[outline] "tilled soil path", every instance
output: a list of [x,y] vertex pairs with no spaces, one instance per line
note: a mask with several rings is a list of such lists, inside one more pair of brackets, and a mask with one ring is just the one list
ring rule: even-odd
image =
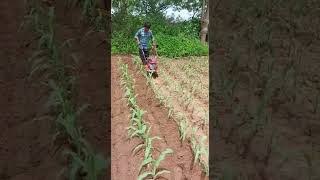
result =
[[[154,148],[162,151],[170,147],[175,153],[167,156],[165,160],[161,163],[160,168],[165,168],[171,171],[170,175],[166,173],[162,179],[175,180],[202,180],[209,179],[202,172],[198,165],[193,165],[193,153],[191,148],[188,143],[185,142],[181,144],[179,138],[178,127],[175,122],[167,117],[168,113],[166,108],[159,105],[152,90],[146,84],[146,79],[135,68],[131,56],[119,56],[112,58],[112,80],[114,84],[115,64],[119,57],[126,63],[128,64],[130,74],[135,78],[135,94],[137,94],[137,102],[139,107],[146,111],[143,119],[151,125],[151,136],[158,136],[162,138],[162,140],[153,142]],[[113,153],[112,157],[117,156],[126,156],[130,152],[132,148],[129,142],[125,142],[125,136],[128,137],[127,132],[125,129],[129,124],[129,116],[122,112],[121,118],[112,117],[112,139]],[[114,112],[119,109],[117,100],[123,97],[123,91],[119,94],[116,86],[112,83],[113,90],[112,96],[114,105],[112,105],[112,116],[115,116]],[[126,145],[129,149],[125,151],[115,147],[114,143],[119,143],[116,138],[118,134],[123,134],[123,138],[121,141],[123,147]],[[137,164],[131,163],[133,167],[128,167],[129,170],[137,169],[142,161],[142,158]],[[118,123],[118,119],[125,121],[123,128],[119,124],[117,128],[114,123]],[[120,164],[112,159],[113,164],[112,166]],[[115,83],[119,84],[120,78]],[[123,133],[117,132],[119,131],[123,131]],[[156,152],[156,157],[159,155]],[[138,156],[142,155],[140,152]],[[126,159],[128,163],[128,158],[126,158]]]

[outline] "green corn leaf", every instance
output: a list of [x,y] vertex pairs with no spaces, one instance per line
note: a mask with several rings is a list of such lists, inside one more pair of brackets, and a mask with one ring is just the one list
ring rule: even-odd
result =
[[62,43],[61,48],[68,47],[66,48],[71,48],[72,47],[72,43],[70,43],[76,39],[73,38],[69,38],[71,39],[66,40]]
[[80,61],[76,54],[73,53],[70,55],[75,64],[79,64]]
[[145,153],[144,157],[147,158],[151,156],[152,144],[150,143],[150,139],[146,145]]
[[134,131],[131,135],[130,138],[132,138],[136,136],[140,137],[141,133],[139,130]]
[[138,130],[134,130],[136,131],[132,131],[132,133],[130,137],[131,138],[136,137],[134,136],[138,136],[139,133]]
[[198,146],[196,146],[195,151],[194,165],[198,160],[200,155],[200,151]]
[[153,178],[155,179],[161,175],[167,173],[172,173],[170,171],[166,170],[162,170],[158,172],[157,172]]
[[90,105],[89,104],[85,104],[83,105],[79,108],[78,109],[76,113],[75,112],[76,116],[78,116],[79,117],[82,112],[87,109]]
[[56,179],[62,179],[62,177],[60,176],[62,176],[67,172],[67,168],[65,167],[63,168],[62,168],[59,172],[56,177]]
[[151,172],[146,172],[142,174],[138,177],[138,180],[143,180],[147,177],[153,175],[153,173]]
[[167,155],[173,153],[173,150],[169,148],[168,147],[165,151],[161,152],[161,153],[158,158],[154,163],[154,167],[153,171],[155,175],[156,168],[157,169],[161,162],[162,161],[164,160]]
[[148,131],[147,129],[146,135],[149,135],[151,130],[151,126],[149,126]]
[[203,144],[201,145],[205,144],[205,140],[207,139],[207,136],[202,136],[200,140],[200,144]]
[[107,163],[107,162],[104,157],[100,154],[96,154],[95,156],[94,154],[94,163],[96,171],[99,172],[105,169],[106,169]]
[[39,65],[35,67],[33,67],[32,71],[30,73],[29,78],[31,78],[32,77],[34,73],[41,71],[45,71],[50,69],[51,66],[48,64],[41,64],[43,65]]
[[143,147],[146,146],[144,143],[142,143],[138,145],[133,149],[132,153],[134,154],[134,155],[140,151],[140,149],[141,151]]
[[162,140],[162,138],[158,136],[155,136],[151,138],[152,142],[154,140]]
[[142,168],[148,164],[150,164],[152,161],[153,163],[153,161],[152,157],[147,157],[149,158],[145,159],[144,160],[140,166],[139,168],[139,172],[141,172]]
[[79,155],[71,151],[67,150],[62,154],[71,156],[73,161],[78,164],[82,167],[85,167],[85,163],[80,159]]
[[42,62],[44,59],[45,61],[45,58],[41,58],[46,55],[46,50],[38,50],[40,51],[35,51],[37,52],[33,53],[32,58],[31,56],[28,60],[28,64],[29,63],[33,62],[33,64],[38,64]]
[[81,168],[81,164],[76,161],[72,161],[70,166],[71,166],[70,170],[69,171],[69,179],[72,180],[77,180],[77,174],[78,172]]
[[[141,126],[138,126],[140,134],[141,133],[145,133],[147,128],[148,127],[144,124],[141,124]],[[139,120],[139,122],[140,122],[140,121]]]

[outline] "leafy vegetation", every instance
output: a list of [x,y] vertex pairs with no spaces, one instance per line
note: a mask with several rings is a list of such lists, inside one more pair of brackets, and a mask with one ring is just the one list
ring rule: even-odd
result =
[[[200,42],[200,17],[196,16],[186,21],[176,21],[175,19],[165,16],[164,10],[171,6],[175,5],[180,8],[178,1],[165,1],[167,4],[161,4],[161,2],[154,2],[156,6],[159,5],[159,7],[153,7],[153,3],[149,2],[145,5],[142,5],[135,1],[131,1],[127,4],[121,4],[122,1],[113,0],[113,7],[116,11],[112,16],[112,54],[138,54],[138,48],[135,42],[134,37],[137,30],[142,27],[145,21],[149,21],[151,24],[151,30],[155,36],[158,47],[158,52],[160,56],[173,57],[195,56],[208,55],[208,45]],[[199,6],[199,4],[195,4],[194,6]],[[121,7],[125,8],[127,10],[121,9]],[[145,12],[146,9],[151,11]]]
[[89,144],[83,137],[78,121],[80,114],[88,105],[84,105],[78,108],[75,107],[72,101],[74,90],[74,84],[77,78],[71,73],[75,66],[74,62],[67,61],[73,58],[62,53],[64,50],[68,50],[68,46],[71,46],[70,39],[63,43],[59,43],[56,38],[55,25],[55,11],[54,7],[42,7],[38,1],[28,1],[28,13],[23,25],[27,26],[39,36],[38,44],[38,48],[29,60],[30,66],[30,79],[32,79],[35,74],[43,76],[43,84],[47,85],[51,91],[50,95],[46,104],[47,107],[53,110],[55,117],[55,126],[56,131],[54,136],[54,140],[58,137],[65,138],[69,145],[65,150],[63,154],[67,156],[70,161],[67,168],[62,169],[60,176],[62,175],[70,180],[74,179],[98,180],[100,175],[105,169],[107,165],[107,162],[102,155],[96,154]]

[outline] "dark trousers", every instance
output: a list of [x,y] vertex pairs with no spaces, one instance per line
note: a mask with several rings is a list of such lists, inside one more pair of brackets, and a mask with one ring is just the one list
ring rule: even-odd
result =
[[143,48],[143,49],[142,51],[139,47],[139,54],[143,64],[146,65],[147,64],[147,60],[149,56],[149,52],[148,49]]

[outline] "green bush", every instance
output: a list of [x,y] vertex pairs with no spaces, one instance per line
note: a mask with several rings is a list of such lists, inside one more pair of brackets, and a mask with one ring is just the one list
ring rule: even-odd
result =
[[[161,34],[156,35],[156,38],[158,46],[158,55],[162,56],[174,58],[174,57],[195,56],[199,56],[208,55],[208,46],[203,44],[197,39],[181,33],[176,35],[177,36],[168,35],[160,33]],[[133,37],[127,37],[122,34],[124,33],[115,33],[112,39],[112,54],[138,54],[138,47],[135,42]]]
[[[189,21],[182,22],[176,23],[171,21],[160,15],[156,15],[158,16],[149,17],[148,20],[152,24],[151,28],[155,36],[158,46],[158,54],[162,56],[174,58],[174,57],[195,56],[199,56],[208,55],[208,46],[201,43],[199,39],[200,24],[198,19],[193,19]],[[135,42],[134,37],[137,30],[143,26],[144,20],[141,16],[129,16],[123,17],[117,16],[113,16],[112,35],[112,54],[138,54],[138,48]]]
[[208,55],[208,49],[207,45],[203,45],[199,40],[193,37],[191,37],[182,33],[181,33],[174,36],[167,35],[163,34],[159,34],[157,37],[156,36],[158,45],[159,45],[158,50],[159,55],[169,57],[176,57],[193,56],[197,56]]
[[114,33],[112,39],[111,44],[112,42],[112,54],[136,54],[138,50],[138,48],[134,40],[134,38],[133,36],[131,37],[126,36],[125,34],[121,32],[116,32],[118,33]]

